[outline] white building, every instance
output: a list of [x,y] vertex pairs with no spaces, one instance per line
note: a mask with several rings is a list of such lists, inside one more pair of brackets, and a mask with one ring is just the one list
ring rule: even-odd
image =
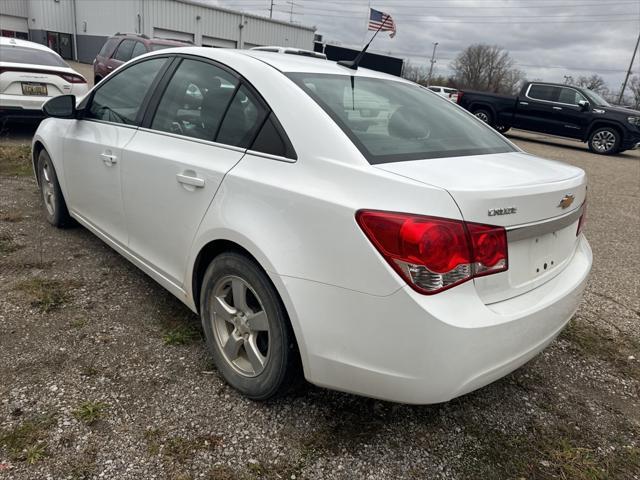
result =
[[192,42],[197,45],[232,48],[248,48],[265,45],[278,45],[312,49],[315,28],[303,26],[204,4],[204,0],[0,0],[0,28],[2,36],[14,36],[47,45],[68,59],[91,62],[108,37],[118,32],[144,33],[150,37],[159,37]]

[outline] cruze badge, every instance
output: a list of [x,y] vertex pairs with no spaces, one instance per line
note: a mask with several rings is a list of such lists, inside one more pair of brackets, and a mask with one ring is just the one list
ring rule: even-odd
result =
[[576,197],[572,194],[568,194],[563,197],[558,206],[564,209],[568,208],[573,202],[575,198]]
[[504,208],[500,208],[492,209],[488,210],[488,216],[497,216],[508,215],[517,213],[517,208],[515,207],[508,207]]

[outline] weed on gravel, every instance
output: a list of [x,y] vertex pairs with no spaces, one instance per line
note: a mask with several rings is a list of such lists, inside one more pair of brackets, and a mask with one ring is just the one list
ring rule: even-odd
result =
[[20,282],[16,285],[15,289],[24,293],[30,298],[31,305],[38,308],[42,313],[48,313],[59,308],[71,300],[70,290],[78,286],[78,282],[72,281],[50,279],[35,277]]
[[73,414],[76,419],[90,426],[94,424],[99,420],[103,418],[105,410],[108,408],[108,404],[103,402],[91,401],[85,401],[74,410]]
[[55,419],[51,416],[41,416],[30,420],[26,420],[12,428],[0,429],[0,446],[7,451],[10,459],[14,461],[24,461],[30,464],[37,462],[48,455],[46,442],[50,428],[55,425]]
[[31,160],[31,153],[29,145],[0,145],[0,176],[29,176],[33,175]]
[[163,336],[163,340],[166,345],[185,345],[200,338],[200,332],[192,325],[179,325],[179,326],[172,328],[166,330]]
[[8,234],[0,234],[0,255],[4,256],[14,252],[24,247],[23,246],[15,242],[12,236]]

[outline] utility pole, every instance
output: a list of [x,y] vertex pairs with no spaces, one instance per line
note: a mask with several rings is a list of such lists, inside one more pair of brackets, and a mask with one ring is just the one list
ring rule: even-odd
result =
[[270,17],[268,18],[272,19],[273,15],[274,0],[271,0],[270,3]]
[[432,55],[430,62],[430,67],[427,79],[427,86],[430,86],[431,79],[433,71],[434,64],[436,63],[436,58],[435,60],[437,46],[440,44],[438,42],[434,42],[433,46],[434,44]]
[[618,101],[618,104],[622,104],[625,89],[629,78],[632,72],[633,65],[640,43],[640,32],[635,47],[625,79],[622,86]]
[[291,5],[290,12],[290,23],[294,23],[293,22],[294,6],[299,6],[299,4],[293,1],[289,1],[285,2]]

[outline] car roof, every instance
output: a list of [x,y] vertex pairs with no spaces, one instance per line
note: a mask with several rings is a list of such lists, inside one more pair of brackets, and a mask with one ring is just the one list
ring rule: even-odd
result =
[[58,55],[55,51],[43,45],[33,42],[15,38],[7,37],[0,37],[0,45],[16,46],[19,47],[28,48],[45,51]]
[[[255,60],[256,65],[270,66],[283,73],[310,73],[344,75],[386,79],[411,84],[413,83],[396,76],[363,68],[353,70],[339,65],[335,62],[318,58],[295,55],[288,55],[264,51],[201,47],[179,47],[170,50],[175,54],[189,54],[207,58],[224,63],[233,68],[233,58],[243,57],[243,59],[251,58]],[[166,50],[146,54],[146,56],[167,54]]]

